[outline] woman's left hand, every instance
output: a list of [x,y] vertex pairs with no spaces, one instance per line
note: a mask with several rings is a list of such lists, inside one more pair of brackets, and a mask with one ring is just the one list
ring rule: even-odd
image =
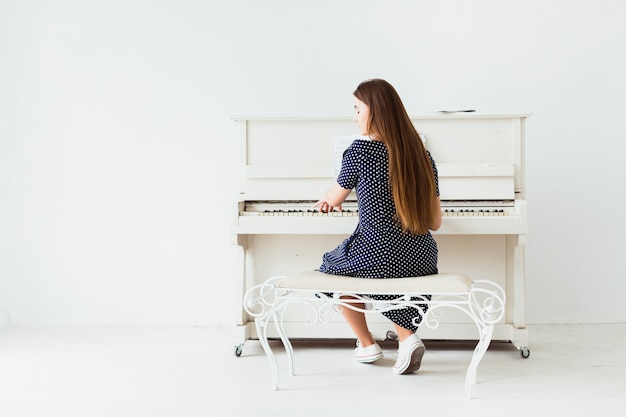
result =
[[[324,200],[320,200],[312,206],[314,207],[312,208],[318,208],[319,211],[325,213],[331,212],[333,211],[335,207],[328,203],[328,202]],[[336,207],[341,211],[342,210],[342,206],[340,205]]]

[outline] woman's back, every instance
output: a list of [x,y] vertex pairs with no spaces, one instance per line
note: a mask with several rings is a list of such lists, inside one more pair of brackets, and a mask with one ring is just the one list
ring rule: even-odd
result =
[[[437,245],[429,232],[419,235],[411,234],[403,231],[395,216],[396,210],[388,179],[388,152],[385,144],[379,141],[357,140],[345,151],[341,171],[336,181],[345,189],[355,189],[359,208],[359,224],[354,233],[334,250],[325,254],[320,270],[332,274],[376,278],[418,276],[437,273]],[[432,166],[436,176],[436,167],[431,158]]]

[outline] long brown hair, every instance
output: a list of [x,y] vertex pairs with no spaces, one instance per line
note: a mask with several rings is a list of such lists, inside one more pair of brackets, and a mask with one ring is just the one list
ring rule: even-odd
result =
[[427,233],[437,211],[437,196],[435,180],[432,164],[425,148],[395,88],[385,80],[373,79],[362,82],[354,92],[354,96],[369,106],[370,114],[368,125],[368,132],[386,145],[389,157],[389,181],[396,210],[397,220],[404,231],[414,234],[423,234]]

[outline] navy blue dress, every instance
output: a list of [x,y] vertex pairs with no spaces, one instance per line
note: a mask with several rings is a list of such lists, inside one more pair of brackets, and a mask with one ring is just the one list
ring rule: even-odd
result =
[[[359,213],[359,222],[354,233],[333,250],[324,254],[320,271],[330,274],[368,278],[395,278],[436,274],[438,251],[436,243],[430,233],[415,235],[403,232],[394,220],[395,208],[388,180],[388,152],[385,144],[379,141],[356,139],[343,154],[342,167],[337,179],[338,184],[345,189],[355,189],[357,197]],[[415,331],[422,318],[418,310],[413,308],[382,313],[389,319],[402,327]],[[435,177],[438,195],[438,174],[436,165],[429,153]],[[398,296],[369,296],[378,300],[389,300]],[[428,306],[423,305],[424,313]],[[430,299],[428,295],[423,296]]]

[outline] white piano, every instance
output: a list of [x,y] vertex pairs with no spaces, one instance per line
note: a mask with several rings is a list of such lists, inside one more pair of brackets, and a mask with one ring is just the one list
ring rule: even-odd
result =
[[[319,268],[323,253],[334,248],[355,229],[358,219],[355,201],[345,203],[343,212],[323,214],[311,210],[312,204],[321,198],[334,181],[343,143],[357,136],[356,124],[348,117],[235,117],[239,147],[238,163],[239,173],[238,185],[239,193],[234,211],[233,242],[237,249],[236,267],[237,299],[236,324],[234,334],[235,352],[238,356],[245,341],[256,337],[254,324],[244,311],[241,300],[247,289],[273,276]],[[438,166],[440,191],[444,218],[442,226],[434,235],[439,247],[439,272],[463,273],[473,278],[493,280],[505,289],[507,297],[506,315],[494,330],[493,340],[511,342],[527,357],[528,353],[528,334],[525,321],[525,247],[528,230],[525,195],[525,121],[529,114],[436,113],[411,117]],[[346,339],[355,337],[339,313],[324,324],[309,324],[307,307],[295,307],[285,315],[285,329],[290,338]],[[418,333],[424,340],[478,340],[476,326],[461,313],[446,311],[436,329],[421,327]],[[392,334],[393,325],[382,316],[369,315],[370,327],[375,338],[384,339]]]

